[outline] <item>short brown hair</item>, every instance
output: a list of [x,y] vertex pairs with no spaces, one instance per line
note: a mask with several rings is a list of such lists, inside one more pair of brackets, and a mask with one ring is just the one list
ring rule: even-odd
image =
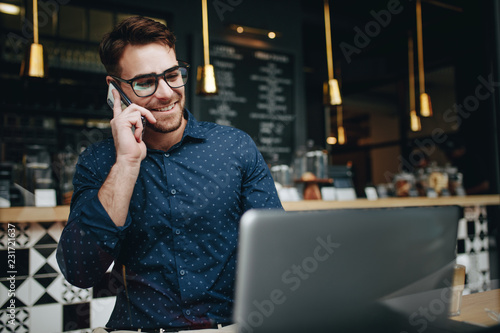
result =
[[104,35],[99,47],[99,52],[101,60],[108,74],[120,76],[121,72],[119,62],[124,50],[127,45],[144,45],[152,43],[160,43],[168,46],[175,51],[175,35],[163,24],[154,20],[140,16],[135,16],[126,19],[120,23],[110,32]]

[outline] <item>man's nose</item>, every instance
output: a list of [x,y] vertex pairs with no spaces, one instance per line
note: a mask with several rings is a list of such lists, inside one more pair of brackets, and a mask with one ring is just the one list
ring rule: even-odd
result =
[[155,92],[155,96],[160,99],[168,99],[172,97],[174,93],[173,89],[167,84],[164,78],[159,78],[157,91]]

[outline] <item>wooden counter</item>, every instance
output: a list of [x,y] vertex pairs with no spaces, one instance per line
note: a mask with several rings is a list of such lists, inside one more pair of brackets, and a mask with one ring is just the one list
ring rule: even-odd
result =
[[497,289],[463,296],[462,299],[461,313],[459,316],[451,317],[452,320],[463,321],[483,326],[490,326],[499,325],[500,322],[492,319],[488,314],[485,309],[491,310],[497,313],[500,313],[500,289]]
[[456,205],[464,207],[475,206],[500,205],[500,194],[493,195],[482,195],[458,197],[450,197],[428,198],[424,197],[406,198],[387,198],[374,200],[360,199],[349,201],[333,201],[309,200],[294,202],[283,202],[284,209],[288,211],[313,210],[321,210],[347,208],[368,208],[401,207],[428,206],[443,206]]
[[[321,210],[345,208],[372,208],[395,207],[426,206],[459,205],[463,207],[474,206],[500,205],[500,194],[493,195],[483,195],[459,197],[424,198],[425,197],[411,198],[388,198],[375,200],[359,199],[351,201],[329,201],[315,200],[292,202],[283,202],[284,209],[288,211],[311,210]],[[27,207],[0,208],[0,223],[17,222],[43,222],[66,221],[69,215],[69,206],[58,206],[49,208]]]

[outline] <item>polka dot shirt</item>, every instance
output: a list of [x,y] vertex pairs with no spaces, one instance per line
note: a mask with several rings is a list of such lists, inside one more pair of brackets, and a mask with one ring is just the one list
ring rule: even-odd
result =
[[[234,128],[198,121],[186,110],[188,122],[182,141],[168,151],[150,150],[141,165],[141,171],[136,182],[125,225],[119,228],[113,223],[96,197],[116,158],[112,138],[91,146],[79,158],[74,179],[75,192],[72,200],[70,217],[60,240],[57,257],[61,270],[68,281],[76,286],[87,288],[102,282],[103,275],[111,264],[115,263],[109,285],[118,286],[118,296],[107,327],[119,329],[150,329],[180,327],[202,327],[231,322],[233,301],[239,219],[244,212],[253,208],[282,208],[268,168],[252,139],[246,133]],[[122,269],[125,265],[126,285],[123,281]]]

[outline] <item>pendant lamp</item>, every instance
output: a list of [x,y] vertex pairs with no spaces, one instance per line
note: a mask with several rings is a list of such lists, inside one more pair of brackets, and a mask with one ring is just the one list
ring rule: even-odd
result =
[[202,14],[203,36],[204,58],[204,65],[198,67],[197,74],[197,81],[196,94],[204,96],[215,95],[218,93],[217,83],[216,83],[214,67],[210,64],[209,57],[209,42],[208,19],[208,13],[207,0],[202,0]]
[[420,115],[423,117],[431,117],[433,113],[431,104],[430,97],[425,91],[425,85],[424,62],[423,58],[424,56],[423,49],[422,16],[421,4],[421,0],[417,0],[416,4],[417,28],[418,57],[419,82],[420,102]]
[[408,59],[409,81],[409,93],[410,115],[410,127],[412,131],[416,132],[421,130],[421,123],[420,118],[416,111],[415,81],[414,68],[414,46],[413,37],[411,32],[409,32],[408,43]]
[[341,105],[342,101],[338,81],[334,77],[333,55],[332,48],[331,26],[330,23],[330,15],[329,0],[324,0],[324,17],[325,23],[326,45],[327,56],[328,74],[328,82],[323,89],[328,92],[327,99],[326,97],[327,104],[334,105]]
[[47,75],[47,64],[45,60],[43,46],[39,44],[38,27],[38,13],[37,0],[33,0],[33,28],[34,42],[30,46],[25,55],[25,57],[21,65],[20,75],[25,76],[42,78]]

